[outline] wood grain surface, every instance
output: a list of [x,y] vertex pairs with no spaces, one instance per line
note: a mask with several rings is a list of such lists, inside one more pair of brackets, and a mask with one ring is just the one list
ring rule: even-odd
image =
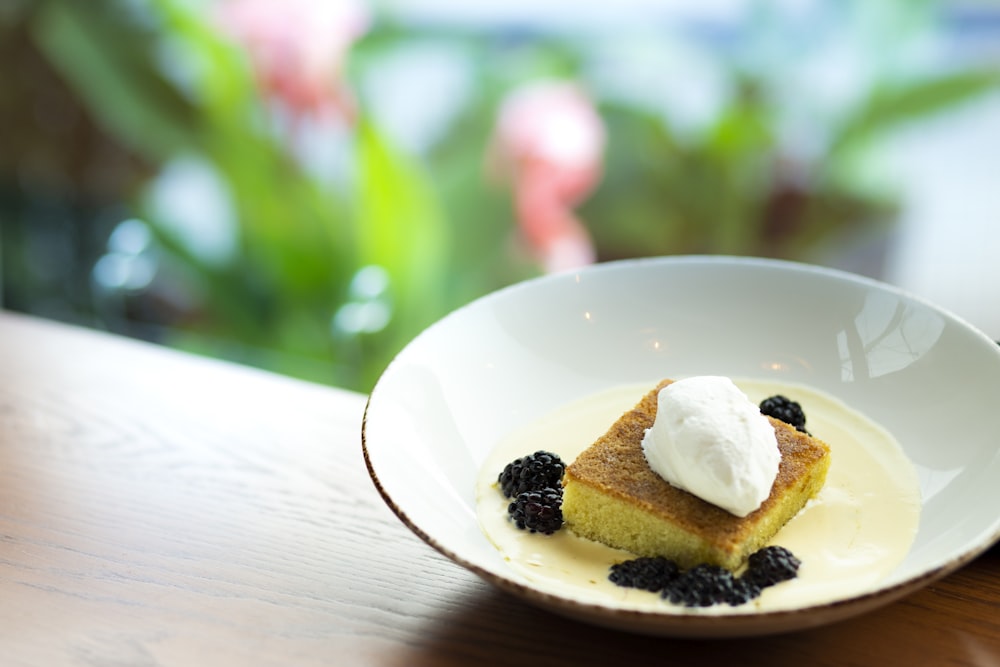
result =
[[642,637],[583,625],[534,608],[497,591],[423,544],[392,516],[367,477],[359,444],[365,397],[98,333],[0,312],[0,665],[349,665],[428,666],[607,665],[636,659],[663,665],[1000,665],[1000,551],[994,548],[957,573],[888,607],[839,624],[781,636],[747,640],[691,641]]

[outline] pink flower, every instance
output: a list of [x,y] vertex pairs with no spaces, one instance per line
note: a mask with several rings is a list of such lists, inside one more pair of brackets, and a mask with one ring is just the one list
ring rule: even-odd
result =
[[604,126],[591,101],[578,86],[568,82],[547,81],[530,84],[514,91],[502,104],[495,129],[493,151],[494,166],[513,183],[516,211],[521,232],[548,272],[570,269],[592,263],[596,256],[590,235],[572,209],[596,187],[600,179],[605,139]]
[[342,81],[344,59],[352,44],[365,33],[369,24],[369,14],[364,6],[353,0],[228,0],[221,5],[218,18],[223,30],[244,45],[249,54],[256,78],[265,94],[285,105],[295,115],[335,116],[348,117],[353,116],[353,102]]

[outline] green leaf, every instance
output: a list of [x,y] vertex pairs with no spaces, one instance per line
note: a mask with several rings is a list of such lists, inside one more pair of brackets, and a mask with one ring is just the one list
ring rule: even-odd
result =
[[124,28],[120,18],[87,4],[68,2],[50,2],[38,13],[33,26],[33,33],[37,43],[93,113],[94,119],[136,151],[151,160],[158,161],[194,143],[192,107],[163,78],[151,61],[148,45],[135,33]]
[[219,28],[210,21],[211,11],[185,0],[149,0],[151,8],[163,23],[163,32],[171,37],[170,43],[182,51],[190,74],[189,79],[193,95],[208,119],[218,122],[244,114],[259,101],[246,58],[240,47],[223,35]]
[[392,147],[370,122],[362,121],[358,127],[359,201],[356,233],[357,237],[359,265],[378,265],[387,271],[390,277],[397,331],[407,332],[404,336],[409,336],[441,315],[448,248],[450,237],[437,195],[421,165]]
[[922,80],[908,85],[887,85],[880,88],[842,124],[834,138],[829,155],[831,159],[854,149],[903,124],[939,113],[990,91],[1000,90],[1000,72],[993,70],[981,71],[969,71]]

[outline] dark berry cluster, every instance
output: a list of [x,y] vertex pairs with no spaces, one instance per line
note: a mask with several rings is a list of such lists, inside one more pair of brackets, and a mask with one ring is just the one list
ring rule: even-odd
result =
[[661,591],[680,575],[680,569],[674,561],[661,557],[640,557],[611,565],[609,579],[614,583],[620,586],[640,589],[655,592]]
[[733,606],[741,605],[759,596],[764,588],[795,577],[800,563],[788,549],[772,545],[761,550],[749,557],[746,571],[738,577],[729,570],[718,566],[703,564],[682,571],[674,561],[661,557],[642,557],[615,564],[611,568],[609,579],[619,586],[636,588],[658,593],[670,602],[690,607],[701,607],[724,603]]
[[563,526],[562,503],[562,488],[561,481],[566,467],[559,456],[553,453],[541,450],[517,459],[506,465],[498,477],[498,483],[504,496],[513,500],[508,506],[508,513],[519,529],[546,534],[552,534]]
[[518,528],[545,534],[551,534],[560,529],[563,523],[561,490],[550,488],[539,490],[521,492],[508,506],[508,513]]
[[765,399],[760,403],[759,407],[762,414],[773,417],[794,427],[800,432],[807,433],[805,427],[806,421],[806,417],[800,404],[782,395],[775,395]]
[[743,581],[726,568],[705,564],[701,564],[684,572],[660,594],[672,603],[692,607],[704,607],[722,603],[726,603],[735,606],[742,604],[759,595],[759,589],[754,590]]
[[743,576],[762,589],[781,582],[795,578],[801,563],[788,549],[778,546],[770,546],[757,551],[749,557],[746,571]]
[[557,488],[563,476],[565,466],[559,456],[550,452],[539,450],[532,454],[518,458],[507,464],[498,477],[499,485],[505,497],[513,498],[526,491],[537,490],[545,488]]

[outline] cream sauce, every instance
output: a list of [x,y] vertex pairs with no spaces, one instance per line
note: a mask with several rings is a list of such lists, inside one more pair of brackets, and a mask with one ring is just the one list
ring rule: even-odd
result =
[[550,537],[519,530],[507,519],[507,503],[495,481],[507,462],[540,449],[554,451],[569,464],[622,414],[635,405],[650,386],[623,386],[577,401],[510,435],[493,450],[482,468],[477,487],[477,510],[481,528],[516,573],[541,590],[582,601],[631,609],[710,614],[741,613],[799,608],[851,597],[871,590],[904,559],[916,534],[921,503],[916,472],[898,443],[887,431],[833,397],[800,385],[733,379],[754,403],[779,392],[802,404],[810,432],[831,446],[831,465],[825,486],[770,542],[790,549],[802,562],[797,579],[766,589],[757,600],[735,608],[727,605],[693,609],[672,605],[653,593],[617,587],[607,579],[609,565],[635,556],[574,535],[564,528]]

